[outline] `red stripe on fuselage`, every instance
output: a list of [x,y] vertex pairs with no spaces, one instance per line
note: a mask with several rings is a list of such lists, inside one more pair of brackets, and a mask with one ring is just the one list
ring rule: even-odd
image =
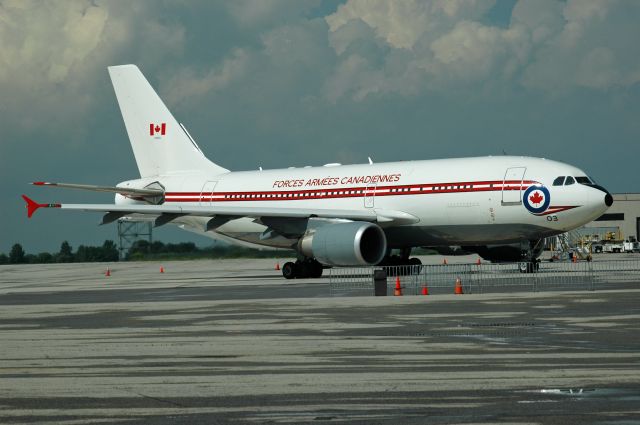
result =
[[343,198],[360,198],[366,196],[399,196],[425,194],[460,193],[510,190],[526,190],[530,185],[538,183],[533,181],[480,181],[478,182],[466,182],[379,186],[375,185],[367,186],[316,189],[270,191],[222,192],[205,193],[191,192],[169,192],[165,194],[165,202],[213,202],[256,201],[282,201]]

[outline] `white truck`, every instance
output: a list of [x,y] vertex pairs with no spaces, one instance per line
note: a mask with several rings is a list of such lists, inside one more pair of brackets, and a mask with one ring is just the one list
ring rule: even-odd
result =
[[624,243],[605,243],[603,246],[602,252],[607,253],[620,253],[624,251]]

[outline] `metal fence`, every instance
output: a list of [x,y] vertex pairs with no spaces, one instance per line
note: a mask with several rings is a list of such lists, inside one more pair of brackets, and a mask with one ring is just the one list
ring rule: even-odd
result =
[[484,264],[461,264],[377,267],[350,267],[332,268],[329,272],[330,293],[335,296],[354,295],[374,295],[374,270],[382,268],[387,272],[387,295],[393,295],[397,279],[399,279],[403,295],[420,295],[425,286],[430,294],[453,294],[456,280],[460,279],[464,293],[502,292],[507,289],[525,291],[576,290],[595,290],[605,286],[613,288],[617,285],[640,282],[640,260],[616,260],[592,262],[542,262],[535,273],[521,273],[518,263]]

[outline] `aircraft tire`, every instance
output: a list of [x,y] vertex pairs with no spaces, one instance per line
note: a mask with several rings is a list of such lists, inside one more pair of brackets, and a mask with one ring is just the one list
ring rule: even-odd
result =
[[315,278],[319,278],[321,277],[323,273],[323,269],[322,264],[321,264],[317,261],[314,260],[311,265],[311,276],[309,277]]
[[409,259],[409,265],[412,266],[411,269],[411,274],[414,275],[418,275],[420,272],[422,263],[420,259],[415,257]]
[[282,273],[283,275],[286,279],[293,279],[297,277],[296,274],[296,268],[294,263],[292,262],[287,262],[283,265],[282,269]]
[[520,262],[518,266],[519,266],[519,271],[522,273],[534,273],[538,271],[539,267],[539,262],[534,260],[535,261],[525,262]]
[[306,278],[311,277],[311,269],[312,271],[311,264],[308,263],[310,262],[304,261],[296,261],[295,265],[294,266],[296,278]]

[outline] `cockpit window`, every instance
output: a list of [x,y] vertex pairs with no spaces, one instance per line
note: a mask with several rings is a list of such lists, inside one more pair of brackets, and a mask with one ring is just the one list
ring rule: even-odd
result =
[[562,186],[564,182],[565,178],[565,176],[558,176],[553,182],[553,186]]
[[584,176],[576,176],[575,179],[577,183],[585,185],[592,185],[593,183],[588,177]]
[[569,176],[568,175],[565,181],[564,185],[571,185],[575,183],[575,181],[573,177]]

